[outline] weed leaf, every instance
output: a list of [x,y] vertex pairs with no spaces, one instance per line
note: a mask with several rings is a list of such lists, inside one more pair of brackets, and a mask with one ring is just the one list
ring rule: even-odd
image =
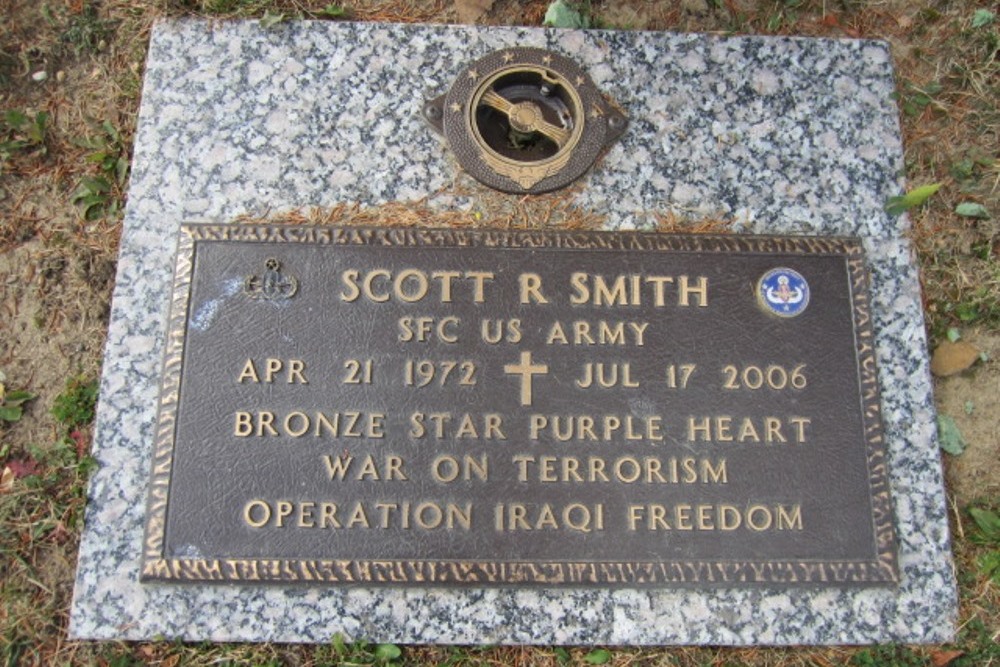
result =
[[45,136],[49,114],[45,112],[36,113],[33,119],[21,111],[10,110],[3,113],[2,122],[0,122],[0,149],[0,160],[6,159],[21,151],[28,149],[44,155],[46,153]]
[[962,202],[956,206],[955,213],[960,216],[966,217],[981,218],[985,219],[990,217],[986,208],[980,204],[972,202]]
[[17,406],[36,397],[35,395],[23,390],[18,390],[7,393],[3,396],[3,400],[4,404]]
[[563,0],[553,0],[548,7],[543,22],[544,26],[559,28],[584,29],[590,27],[590,23],[587,17],[583,16],[578,10]]
[[605,649],[595,649],[584,656],[584,662],[594,665],[602,665],[607,663],[611,658],[611,652]]
[[81,180],[81,189],[88,194],[100,194],[107,193],[111,187],[109,182],[103,177],[84,176]]
[[30,140],[37,144],[41,144],[44,139],[45,130],[49,115],[47,112],[38,112],[33,123],[29,123],[25,130]]
[[0,405],[0,420],[10,422],[16,422],[22,417],[22,408],[16,406]]
[[970,507],[968,511],[970,515],[988,540],[995,543],[1000,544],[1000,515],[993,511],[975,507]]
[[317,13],[328,18],[345,18],[347,15],[347,10],[343,6],[335,4],[328,4]]
[[32,458],[21,460],[16,459],[9,462],[7,467],[11,470],[15,479],[20,479],[28,476],[37,475],[41,472],[41,466]]
[[379,644],[375,647],[374,654],[376,658],[381,661],[391,661],[399,658],[402,653],[400,648],[394,644]]
[[120,143],[122,142],[122,138],[120,133],[109,121],[105,120],[101,124],[100,126],[111,139],[115,142]]
[[952,650],[938,650],[931,652],[931,665],[934,667],[946,667],[964,654],[964,651]]
[[984,575],[990,578],[996,585],[1000,585],[1000,551],[991,551],[981,556],[979,560],[979,566]]
[[886,203],[885,210],[891,215],[898,215],[910,209],[920,206],[942,186],[941,182],[918,187],[900,196],[890,197]]
[[24,113],[16,110],[12,110],[5,112],[4,117],[6,124],[14,128],[18,128],[27,123],[28,119]]
[[995,15],[992,11],[985,9],[979,9],[974,12],[971,24],[973,28],[979,28],[990,25],[995,21]]
[[119,185],[125,187],[129,165],[128,161],[123,157],[119,157],[115,164],[115,174],[116,180]]
[[964,451],[966,444],[962,435],[956,423],[953,418],[947,415],[939,415],[937,419],[938,431],[941,449],[947,453],[956,456],[961,455]]
[[267,29],[271,28],[285,20],[285,17],[283,13],[273,13],[267,10],[259,22],[261,27]]

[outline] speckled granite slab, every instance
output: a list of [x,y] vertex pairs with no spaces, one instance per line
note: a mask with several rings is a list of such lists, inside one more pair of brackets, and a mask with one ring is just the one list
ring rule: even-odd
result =
[[[254,23],[185,22],[160,23],[153,31],[105,362],[94,453],[100,465],[91,484],[70,626],[72,637],[142,639],[160,636],[190,640],[326,642],[338,631],[352,638],[409,643],[791,644],[946,641],[953,634],[957,608],[918,283],[904,218],[886,217],[881,204],[901,189],[902,156],[888,47],[874,42],[587,31],[320,23],[281,24],[267,30]],[[738,232],[861,236],[868,252],[901,576],[899,587],[858,590],[580,590],[175,586],[138,583],[145,503],[176,234],[182,220],[226,221],[243,214],[352,201],[364,205],[423,199],[435,208],[474,208],[476,195],[450,193],[456,180],[454,161],[419,117],[422,98],[444,91],[465,61],[509,45],[543,46],[569,54],[587,68],[597,84],[625,107],[633,121],[627,134],[592,171],[574,203],[605,216],[609,229],[642,226],[656,212],[726,216]]]

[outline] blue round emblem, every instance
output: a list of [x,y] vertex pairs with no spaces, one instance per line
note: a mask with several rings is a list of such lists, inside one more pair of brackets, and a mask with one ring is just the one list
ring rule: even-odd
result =
[[756,291],[758,300],[765,310],[781,317],[794,317],[804,312],[809,302],[810,292],[808,284],[805,278],[794,270],[782,267],[773,269],[764,274],[758,282]]

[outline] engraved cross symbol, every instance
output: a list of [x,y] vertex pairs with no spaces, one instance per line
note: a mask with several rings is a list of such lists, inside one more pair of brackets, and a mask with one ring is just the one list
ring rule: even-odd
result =
[[509,364],[505,365],[504,370],[506,374],[521,375],[521,381],[520,402],[522,406],[530,406],[532,403],[532,383],[534,374],[539,374],[543,375],[548,374],[548,364],[532,364],[531,351],[522,351],[519,364]]

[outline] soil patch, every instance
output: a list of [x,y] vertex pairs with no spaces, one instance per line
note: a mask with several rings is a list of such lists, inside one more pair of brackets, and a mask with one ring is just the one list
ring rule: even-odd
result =
[[936,380],[936,402],[939,414],[953,417],[967,446],[960,456],[945,455],[947,482],[960,507],[1000,497],[1000,413],[1000,331],[971,330],[962,337],[987,355],[987,362],[978,362],[962,374]]

